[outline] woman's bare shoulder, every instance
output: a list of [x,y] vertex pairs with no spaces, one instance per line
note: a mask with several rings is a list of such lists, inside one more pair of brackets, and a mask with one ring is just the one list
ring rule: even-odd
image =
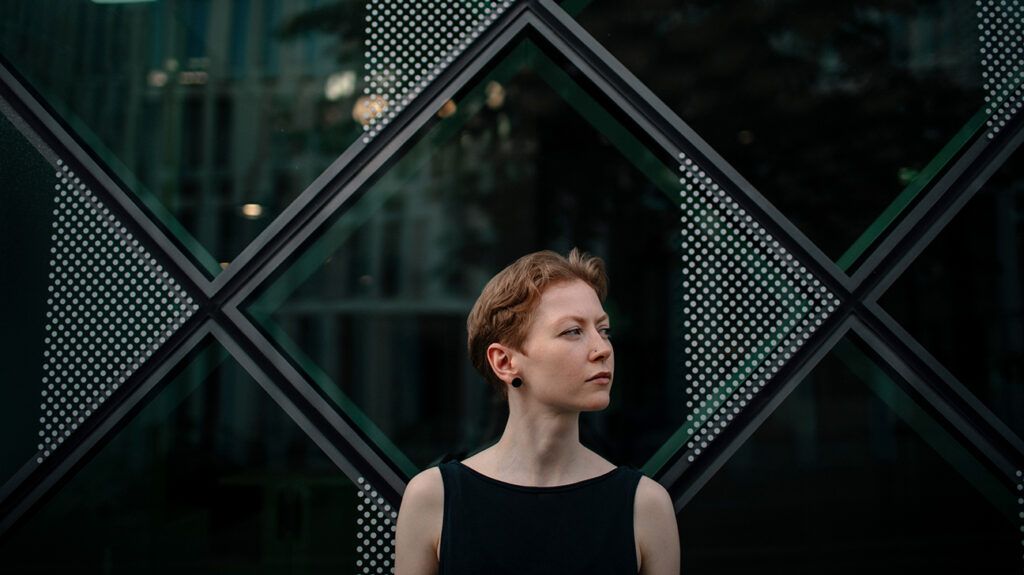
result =
[[642,560],[641,575],[659,575],[665,573],[679,573],[679,548],[678,529],[673,500],[667,490],[658,482],[646,476],[642,476],[636,490],[634,509],[634,523],[637,542]]
[[395,544],[396,557],[395,572],[405,574],[435,573],[438,565],[440,536],[443,520],[443,482],[439,467],[435,466],[422,471],[409,480],[404,491],[396,525]]
[[658,482],[643,474],[637,486],[636,497],[636,506],[646,511],[653,511],[660,507],[667,507],[671,510],[673,506],[671,498],[667,490]]
[[434,466],[420,472],[408,481],[403,498],[411,496],[416,498],[419,502],[430,502],[436,499],[439,502],[443,501],[443,482],[439,466]]

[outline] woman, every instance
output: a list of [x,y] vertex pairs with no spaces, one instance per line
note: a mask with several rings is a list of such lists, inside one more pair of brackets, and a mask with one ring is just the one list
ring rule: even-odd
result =
[[396,525],[395,575],[460,575],[607,574],[678,575],[679,545],[673,502],[663,486],[630,467],[617,467],[579,442],[579,412],[602,410],[608,405],[615,370],[609,320],[602,307],[607,283],[603,261],[572,249],[568,259],[552,251],[533,252],[512,263],[487,283],[467,320],[469,354],[476,368],[509,402],[509,417],[500,441],[460,462],[453,461],[425,470],[412,478],[405,490]]

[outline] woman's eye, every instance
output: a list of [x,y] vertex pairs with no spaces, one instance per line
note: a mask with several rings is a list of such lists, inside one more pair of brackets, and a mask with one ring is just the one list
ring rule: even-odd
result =
[[605,336],[606,337],[611,337],[611,328],[602,328],[601,330]]
[[563,333],[565,334],[569,334],[578,335],[582,334],[582,330],[579,328],[573,328]]

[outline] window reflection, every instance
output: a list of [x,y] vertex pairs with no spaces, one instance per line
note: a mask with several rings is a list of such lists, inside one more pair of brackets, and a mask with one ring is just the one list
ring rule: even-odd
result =
[[[351,116],[362,90],[364,1],[346,0],[327,3],[286,3],[275,0],[100,2],[89,0],[14,0],[0,3],[0,51],[85,142],[187,247],[212,276],[220,271],[217,261],[230,261],[362,133],[362,126]],[[265,218],[247,219],[239,209],[250,202],[265,206]],[[348,84],[338,90],[338,76]]]

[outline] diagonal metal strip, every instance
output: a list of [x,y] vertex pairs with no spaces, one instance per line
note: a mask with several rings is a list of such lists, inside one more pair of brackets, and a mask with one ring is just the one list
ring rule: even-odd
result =
[[360,111],[365,130],[363,142],[367,143],[384,129],[409,102],[417,97],[421,90],[430,85],[438,74],[474,41],[476,34],[482,32],[512,4],[514,0],[477,0],[449,5],[428,3],[392,2],[388,0],[368,0],[367,5],[366,47],[369,60],[366,64],[367,82],[363,90],[368,104]]
[[[1022,123],[1019,119],[1004,132],[1004,140],[987,154],[978,152],[970,155],[957,169],[960,176],[953,181],[931,189],[926,197],[930,211],[928,216],[917,215],[918,223],[913,234],[906,234],[903,248],[887,252],[891,259],[875,270],[878,275],[868,276],[844,305],[853,323],[848,326],[869,343],[884,362],[892,367],[911,385],[922,404],[941,416],[940,420],[955,433],[961,442],[983,456],[987,465],[997,471],[1006,488],[1011,490],[1024,448],[1024,443],[933,358],[874,301],[881,292],[873,282],[886,274],[897,276],[979,188],[1017,147],[1021,138]],[[700,454],[694,449],[685,450],[662,475],[660,480],[671,485],[679,510],[736,449],[770,413],[778,404],[774,396],[769,403],[750,407],[740,430],[729,437],[729,449],[713,451],[708,462],[701,461],[710,456],[706,453],[693,464],[692,454]],[[794,386],[793,377],[802,378],[806,373],[785,374],[772,384],[788,392]],[[978,146],[988,146],[986,140],[979,136]],[[826,346],[831,347],[839,338],[832,338]],[[899,270],[893,267],[897,261],[904,265]]]
[[447,68],[394,118],[382,132],[368,143],[359,142],[348,151],[320,177],[274,222],[217,278],[215,298],[218,303],[234,307],[246,298],[295,253],[320,225],[329,218],[371,178],[398,156],[439,109],[478,73],[522,31],[529,19],[528,4],[522,3],[508,9]]
[[[80,164],[77,158],[88,158],[88,152],[79,146],[15,74],[0,63],[0,110],[55,169],[56,203],[47,316],[44,387],[39,451],[0,490],[0,536],[110,436],[170,370],[200,340],[205,318],[192,298],[207,303],[199,286],[173,265],[175,247],[115,183],[104,175],[96,163]],[[107,346],[103,338],[107,332],[128,334],[124,345]],[[90,379],[79,382],[79,373]],[[179,280],[191,289],[181,289]]]
[[[233,322],[225,327],[216,322],[211,331],[235,359],[289,416],[320,448],[337,467],[356,485],[360,477],[367,478],[390,501],[399,501],[405,481],[360,438],[354,429],[345,422],[274,348],[273,344],[263,339],[253,342],[229,333],[236,330],[238,325],[250,325],[246,319],[236,312]],[[276,385],[274,377],[282,372],[297,383],[292,388]],[[246,345],[239,345],[242,340]]]
[[657,147],[674,160],[681,152],[691,158],[717,182],[725,187],[732,197],[779,241],[787,251],[793,254],[805,265],[832,291],[838,294],[849,293],[853,287],[851,279],[793,224],[766,199],[687,124],[623,66],[595,39],[552,0],[537,0],[532,4],[536,19],[530,22],[548,45],[582,73],[588,81]]
[[[945,372],[940,366],[927,364],[928,356],[913,340],[903,340],[907,333],[872,314],[866,321],[859,319],[852,327],[853,331],[908,384],[922,402],[939,414],[943,420],[949,423],[964,442],[972,446],[985,457],[986,463],[998,471],[1008,490],[1016,483],[1015,471],[1019,468],[1019,439],[1013,442],[987,434],[984,429],[979,429],[970,405],[934,383]],[[933,369],[941,373],[932,373]]]
[[154,397],[170,381],[173,370],[186,362],[189,355],[196,350],[210,333],[211,322],[193,321],[197,326],[190,330],[183,329],[170,338],[162,348],[165,354],[160,362],[146,362],[133,377],[133,385],[124,387],[103,404],[102,410],[61,445],[53,456],[38,464],[33,460],[5,485],[0,495],[0,540],[30,511],[34,509],[107,443],[144,407],[149,398]]
[[1024,130],[1019,115],[994,141],[980,134],[935,186],[929,190],[901,221],[884,236],[853,276],[856,283],[855,295],[866,301],[876,301],[906,269],[966,203],[1005,162],[1019,146],[1024,136]]
[[324,181],[321,189],[315,191],[307,205],[296,211],[295,218],[273,239],[265,238],[264,251],[243,269],[244,281],[229,281],[224,287],[223,322],[240,344],[269,358],[269,371],[281,387],[305,412],[324,424],[323,432],[351,445],[358,455],[356,460],[368,466],[361,473],[380,478],[373,484],[384,487],[382,494],[393,506],[399,503],[406,479],[359,434],[346,418],[339,415],[308,381],[245,316],[239,306],[276,270],[288,264],[293,254],[297,253],[334,214],[414,140],[440,107],[466,85],[526,28],[528,12],[521,8],[507,11],[494,25],[459,57],[469,61],[460,61],[444,72],[391,122],[386,130],[363,148],[357,160],[350,163],[333,178]]
[[659,478],[660,482],[668,488],[673,497],[676,513],[680,512],[696,495],[699,491],[805,378],[849,330],[854,320],[853,316],[841,311],[831,316],[812,337],[810,341],[780,369],[775,379],[765,388],[763,393],[756,395],[736,420],[703,455],[692,462],[687,461],[691,450],[686,450],[673,463],[666,466]]
[[835,310],[838,300],[789,253],[689,158],[682,158],[682,234],[685,346],[688,406],[696,409],[687,418],[687,463],[693,463],[754,398]]
[[919,393],[931,407],[940,413],[977,447],[990,461],[998,463],[999,468],[1009,476],[1017,468],[1012,465],[1024,451],[1024,442],[986,406],[982,403],[918,342],[876,303],[868,303],[869,312],[860,317],[861,323],[857,329],[858,334],[874,346],[887,348],[887,354],[895,354],[900,359],[886,362],[891,365],[913,370],[913,377],[903,376],[914,385],[918,385],[918,381],[928,382],[930,388]]
[[174,238],[163,230],[147,212],[119,182],[111,176],[87,149],[42,102],[28,87],[28,83],[16,73],[4,57],[0,54],[0,97],[6,100],[41,139],[71,165],[94,191],[103,195],[117,212],[120,221],[132,226],[149,239],[164,266],[169,269],[187,292],[196,295],[202,294],[208,298],[213,292],[213,285],[201,270],[187,257]]

